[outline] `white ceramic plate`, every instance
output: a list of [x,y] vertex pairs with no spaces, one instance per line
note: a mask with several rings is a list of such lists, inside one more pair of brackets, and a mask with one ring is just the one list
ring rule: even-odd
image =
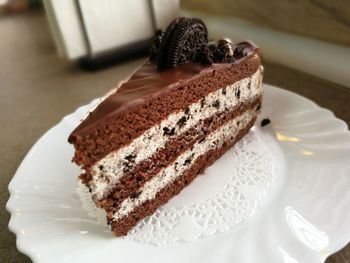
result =
[[[147,239],[155,232],[136,232],[130,238],[113,238],[107,230],[92,220],[81,207],[75,189],[79,169],[70,162],[74,150],[66,141],[70,132],[96,103],[95,101],[71,114],[50,130],[36,143],[22,162],[9,186],[10,198],[6,206],[11,215],[9,229],[17,235],[17,248],[36,262],[202,262],[323,262],[327,256],[345,246],[350,239],[350,161],[350,134],[345,123],[335,117],[331,112],[300,96],[265,84],[264,101],[260,118],[250,135],[232,153],[245,160],[235,165],[228,153],[207,170],[208,174],[195,180],[184,192],[158,211],[158,215],[171,209],[178,211],[204,201],[202,195],[215,197],[225,185],[218,186],[213,174],[223,173],[230,167],[239,174],[239,167],[247,178],[230,186],[236,187],[250,176],[250,171],[256,172],[264,168],[266,177],[258,188],[249,188],[248,185],[258,185],[258,181],[247,183],[244,189],[256,189],[263,192],[262,197],[255,196],[252,191],[243,198],[252,198],[247,210],[239,214],[237,210],[233,220],[218,224],[215,229],[194,236],[193,227],[186,229],[190,224],[179,224],[180,235],[162,244],[162,236],[158,236],[157,243]],[[249,140],[261,147],[256,156],[266,156],[260,167],[242,157],[249,147]],[[264,128],[260,128],[260,120],[267,117],[273,122]],[[175,214],[182,220],[187,219],[189,212]],[[147,231],[141,227],[150,223],[146,219],[138,227],[139,231]],[[202,218],[204,210],[192,214]],[[234,177],[228,173],[225,178],[229,181]],[[245,170],[246,162],[253,168]],[[205,213],[212,212],[209,204]],[[189,238],[183,233],[192,233]],[[244,188],[240,184],[238,192]]]

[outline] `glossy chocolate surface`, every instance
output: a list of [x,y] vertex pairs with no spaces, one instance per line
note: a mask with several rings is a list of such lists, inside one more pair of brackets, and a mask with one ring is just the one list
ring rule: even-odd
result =
[[158,71],[155,65],[148,61],[142,66],[131,76],[129,80],[124,83],[118,88],[116,92],[112,94],[102,101],[73,132],[76,135],[83,134],[92,126],[98,123],[102,120],[112,115],[115,115],[136,104],[141,103],[153,96],[155,96],[166,89],[176,86],[192,78],[198,77],[211,71],[217,70],[224,67],[233,66],[255,55],[258,51],[257,47],[248,42],[243,42],[239,44],[235,46],[244,46],[244,57],[237,60],[233,63],[217,63],[209,65],[205,65],[197,63],[189,63],[183,64],[176,68],[163,71]]

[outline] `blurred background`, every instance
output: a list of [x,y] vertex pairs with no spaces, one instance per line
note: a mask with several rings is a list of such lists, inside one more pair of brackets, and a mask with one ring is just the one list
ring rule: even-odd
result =
[[263,51],[264,59],[291,67],[350,88],[350,74],[347,74],[350,57],[350,3],[346,0],[331,1],[327,0],[285,0],[279,1],[267,0],[263,2],[256,0],[222,0],[215,2],[208,0],[140,0],[122,1],[102,0],[98,1],[86,0],[1,0],[1,13],[8,18],[12,16],[29,13],[31,9],[37,9],[36,14],[27,20],[34,24],[35,19],[43,18],[38,24],[43,30],[50,31],[50,38],[54,45],[58,57],[79,63],[83,68],[95,70],[138,57],[146,55],[155,30],[160,29],[164,30],[171,20],[178,15],[195,16],[202,18],[208,25],[209,33],[212,38],[229,37],[236,41],[248,39],[258,44]]
[[[20,162],[35,141],[48,129],[54,125],[64,116],[72,112],[77,108],[104,94],[128,76],[145,61],[152,38],[157,29],[164,29],[172,19],[180,15],[201,17],[207,25],[210,38],[217,39],[228,37],[235,41],[252,40],[260,47],[263,55],[265,71],[264,82],[298,93],[333,111],[336,116],[350,123],[350,112],[348,106],[350,102],[350,2],[346,0],[263,0],[130,0],[126,1],[116,0],[0,0],[0,125],[0,166],[2,171],[0,199],[3,208],[8,198],[7,186]],[[0,213],[0,262],[30,262],[28,258],[18,252],[15,246],[15,239],[6,227],[10,216],[6,213]],[[327,262],[350,262],[350,245],[343,250],[329,258]]]

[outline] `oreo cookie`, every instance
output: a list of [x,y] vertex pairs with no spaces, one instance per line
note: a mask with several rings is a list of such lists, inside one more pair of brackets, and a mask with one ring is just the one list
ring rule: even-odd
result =
[[208,33],[205,24],[199,18],[189,18],[179,17],[172,22],[168,27],[165,32],[157,31],[152,45],[150,51],[150,61],[157,65],[158,70],[162,70],[174,68],[182,64],[190,62],[198,62],[203,64],[222,63],[232,63],[246,56],[257,48],[251,42],[242,42],[235,45],[232,44],[230,39],[225,38],[220,40],[217,42],[208,42]]
[[[168,55],[164,51],[167,50],[170,42],[169,40],[173,33],[176,26],[184,20],[187,19],[183,17],[179,17],[172,21],[167,28],[162,37],[161,42],[158,49],[157,57],[155,61],[155,62],[157,65],[158,69],[160,69],[158,65],[159,64],[164,64],[164,62],[166,59],[166,55]],[[159,51],[163,49],[163,53]]]
[[156,62],[158,70],[163,70],[177,67],[178,65],[190,62],[200,62],[203,51],[208,42],[208,33],[205,24],[200,19],[194,18],[182,18],[175,19],[168,27],[162,38]]
[[238,43],[234,47],[233,56],[236,60],[239,59],[240,59],[246,56],[256,48],[251,42],[246,41]]
[[154,37],[153,42],[150,48],[149,53],[149,58],[151,62],[155,63],[157,59],[161,42],[161,40],[164,34],[161,30],[157,30]]
[[217,59],[219,50],[217,42],[209,42],[205,47],[202,52],[200,61],[204,64],[210,64],[218,62],[218,60]]
[[202,54],[202,58],[201,62],[205,64],[220,63],[233,63],[235,60],[233,54],[233,47],[230,40],[228,39],[222,39],[217,42],[212,42],[208,43],[204,49]]
[[233,47],[230,39],[224,38],[226,39],[221,39],[218,41],[218,45],[220,56],[218,59],[220,63],[233,63],[234,61],[233,51]]

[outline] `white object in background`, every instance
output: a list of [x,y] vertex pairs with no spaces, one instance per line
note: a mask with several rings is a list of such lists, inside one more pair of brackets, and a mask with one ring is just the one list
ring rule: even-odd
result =
[[114,0],[101,0],[97,1],[93,0],[78,0],[81,11],[81,14],[83,22],[92,54],[95,54],[124,46],[128,44],[149,39],[154,35],[155,29],[153,25],[153,20],[151,8],[148,1],[130,0],[126,1]]
[[149,42],[158,28],[165,28],[170,21],[178,15],[179,0],[152,0],[148,1],[132,0],[127,1],[117,0],[101,0],[97,1],[91,0],[78,1],[68,0],[44,0],[44,4],[53,36],[60,56],[70,59],[75,59],[87,56],[92,57],[113,50],[118,52],[118,48],[125,49],[125,47],[130,48]]
[[75,1],[69,0],[45,0],[43,1],[47,16],[51,30],[58,52],[61,57],[74,58],[81,57],[87,54],[88,52],[87,44],[84,37],[83,28],[79,17],[79,13]]
[[178,14],[179,0],[152,0],[152,4],[155,23],[156,29],[160,29],[164,31],[166,30],[167,25],[171,23],[174,18],[178,16]]
[[184,11],[183,10],[182,15],[187,16],[194,16],[202,18],[206,23],[210,36],[214,38],[220,38],[223,36],[229,37],[236,41],[240,41],[248,39],[256,43],[262,50],[263,57],[270,61],[276,62],[284,65],[289,66],[319,77],[350,88],[350,48],[317,40],[281,32],[259,27],[242,20],[216,17],[204,14]]

